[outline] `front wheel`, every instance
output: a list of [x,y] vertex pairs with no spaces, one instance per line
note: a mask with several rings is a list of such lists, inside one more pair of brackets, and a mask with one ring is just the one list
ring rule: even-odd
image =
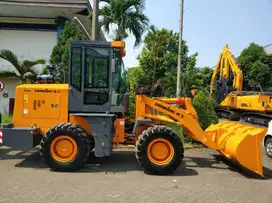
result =
[[265,143],[265,150],[268,157],[272,158],[272,137],[270,138],[268,138]]
[[169,174],[174,172],[178,168],[181,163],[184,156],[184,149],[183,144],[181,140],[175,132],[171,129],[164,126],[155,126],[149,128],[142,133],[139,137],[136,143],[136,158],[138,162],[146,171],[157,174]]
[[63,123],[57,125],[50,129],[42,139],[40,144],[41,146],[41,155],[44,161],[50,168],[61,171],[74,171],[83,167],[88,159],[91,149],[91,142],[89,137],[79,126],[69,123]]

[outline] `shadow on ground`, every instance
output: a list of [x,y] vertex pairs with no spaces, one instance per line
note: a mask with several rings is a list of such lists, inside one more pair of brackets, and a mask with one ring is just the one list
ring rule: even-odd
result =
[[[86,164],[86,167],[82,169],[73,173],[92,173],[96,172],[111,173],[124,173],[132,171],[144,171],[140,166],[136,160],[134,151],[130,150],[126,151],[122,150],[123,151],[114,151],[110,157],[106,157],[100,158],[95,157],[93,153],[91,154],[89,159]],[[38,169],[44,169],[48,168],[43,162],[40,156],[39,152],[39,148],[36,148],[30,151],[22,151],[15,154],[10,154],[11,149],[4,149],[0,148],[0,160],[18,160],[18,163],[15,164],[15,167],[29,168]],[[171,175],[178,176],[189,176],[198,175],[197,170],[187,168],[185,160],[178,169]]]
[[[111,173],[115,174],[116,173],[125,173],[133,171],[143,171],[143,170],[135,159],[135,155],[133,151],[116,151],[109,157],[97,158],[92,153],[86,164],[86,167],[73,173]],[[38,152],[36,152],[27,156],[19,155],[23,160],[14,166],[17,167],[28,168],[41,169],[48,168],[42,161],[40,156]],[[197,171],[193,169],[186,168],[186,162],[183,162],[179,168],[171,175],[178,176],[189,176],[198,175]]]
[[242,175],[247,178],[252,179],[272,179],[272,170],[264,166],[263,167],[263,173],[264,177],[263,177],[252,172],[238,164],[233,161],[230,160],[219,154],[213,154],[214,158],[220,162],[221,162],[228,166],[228,170],[229,170],[240,173]]
[[[92,153],[87,163],[85,168],[77,171],[74,173],[92,173],[96,172],[111,173],[125,173],[131,171],[144,171],[140,166],[136,160],[135,155],[133,150],[123,151],[114,151],[110,157],[96,158],[93,153]],[[247,178],[261,178],[258,176],[256,176],[245,169],[241,169],[241,167],[233,163],[226,159],[220,154],[210,154],[212,155],[211,159],[205,156],[201,157],[189,156],[185,156],[183,162],[179,168],[171,175],[174,176],[193,176],[198,175],[197,168],[209,168],[219,170],[229,170],[234,171],[239,173]],[[43,163],[39,153],[39,148],[35,148],[30,151],[20,151],[14,155],[10,153],[12,149],[6,149],[0,148],[0,161],[3,160],[15,159],[19,161],[14,167],[30,168],[37,169],[45,169],[49,168]],[[263,167],[265,179],[272,179],[272,172],[269,168]],[[203,155],[207,154],[203,152]]]

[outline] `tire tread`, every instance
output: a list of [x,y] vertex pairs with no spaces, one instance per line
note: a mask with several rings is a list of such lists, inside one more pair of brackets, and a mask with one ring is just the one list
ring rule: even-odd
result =
[[[61,171],[74,171],[79,169],[83,167],[88,159],[91,149],[91,140],[88,134],[84,132],[85,131],[81,129],[81,127],[71,123],[61,123],[52,127],[43,137],[40,143],[41,148],[40,153],[41,156],[44,161],[44,163],[50,167],[50,168],[55,169]],[[79,138],[77,142],[78,146],[78,148],[82,148],[83,149],[78,149],[80,153],[77,154],[76,158],[72,161],[68,163],[64,163],[66,164],[56,162],[51,156],[50,151],[50,145],[54,138],[55,138],[60,135],[67,135],[71,136],[75,138]]]
[[[142,133],[138,138],[135,148],[135,154],[137,161],[141,166],[143,168],[147,171],[152,173],[161,174],[169,174],[174,172],[179,166],[181,164],[184,157],[184,148],[183,144],[181,140],[178,136],[177,133],[170,128],[165,126],[161,126],[157,125],[158,126],[151,127],[144,131]],[[173,145],[174,146],[175,154],[173,159],[168,165],[164,166],[158,166],[153,164],[148,160],[147,153],[147,148],[149,141],[150,141],[154,138],[158,138],[160,137],[165,138],[169,140]]]

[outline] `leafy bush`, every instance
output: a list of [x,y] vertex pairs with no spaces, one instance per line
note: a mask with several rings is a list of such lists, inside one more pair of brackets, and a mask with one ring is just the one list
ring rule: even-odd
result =
[[133,92],[129,92],[129,110],[127,114],[125,115],[131,118],[134,118],[135,116],[135,98],[136,94]]
[[192,103],[194,107],[197,112],[199,120],[199,123],[202,129],[204,130],[209,126],[212,124],[216,124],[218,122],[218,118],[214,109],[215,109],[216,105],[215,101],[202,91],[199,91],[196,96],[192,101]]
[[[203,91],[199,91],[196,96],[192,101],[192,104],[197,112],[198,118],[199,123],[202,129],[204,130],[212,124],[216,124],[218,122],[218,118],[214,109],[216,106],[216,104],[214,100],[210,98],[208,94]],[[199,142],[188,137],[187,136],[185,130],[183,129],[179,126],[175,124],[169,126],[178,133],[178,134],[185,143],[195,144],[199,144]]]
[[0,123],[0,127],[1,125],[2,124],[12,123],[12,116],[6,115],[2,115],[2,122]]

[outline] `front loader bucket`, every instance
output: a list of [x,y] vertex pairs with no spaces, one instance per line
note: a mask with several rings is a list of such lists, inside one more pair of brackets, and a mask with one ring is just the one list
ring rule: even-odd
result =
[[237,122],[223,121],[217,124],[209,126],[205,131],[209,134],[210,138],[216,143],[216,150],[217,150],[226,157],[230,159],[244,167],[249,170],[262,176],[263,176],[262,163],[262,145],[261,143],[267,131],[266,128],[257,127],[243,124]]

